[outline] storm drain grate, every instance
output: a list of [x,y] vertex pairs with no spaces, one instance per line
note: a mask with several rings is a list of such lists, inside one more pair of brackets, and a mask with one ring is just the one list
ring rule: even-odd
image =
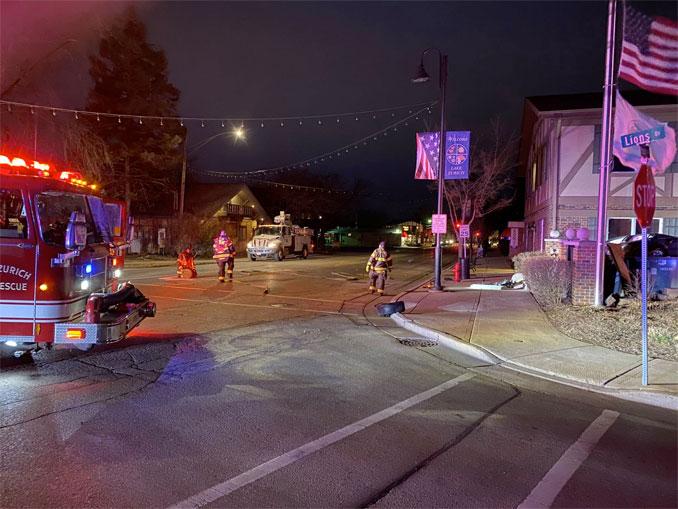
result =
[[438,341],[429,339],[421,338],[416,338],[408,337],[406,338],[397,338],[400,343],[406,346],[417,347],[432,347],[438,345]]

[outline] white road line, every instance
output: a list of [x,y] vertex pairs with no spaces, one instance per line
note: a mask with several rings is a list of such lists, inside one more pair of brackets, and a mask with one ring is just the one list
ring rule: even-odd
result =
[[575,443],[570,446],[567,450],[532,491],[528,497],[519,505],[517,509],[549,508],[568,481],[588,457],[601,438],[614,423],[620,414],[618,412],[605,409],[600,416],[587,427]]
[[[196,287],[180,285],[168,285],[150,284],[144,283],[143,286],[166,288],[177,288],[191,290],[213,291],[220,293],[231,293],[235,290],[222,290],[210,287]],[[311,298],[277,294],[269,294],[265,295],[267,299],[274,298],[300,300],[304,300],[316,302],[321,302],[342,303],[345,301],[328,299]]]
[[207,489],[174,505],[170,509],[198,508],[207,505],[236,490],[315,452],[397,414],[411,407],[429,399],[455,386],[461,382],[471,379],[476,375],[470,373],[466,373],[433,388],[398,403],[377,413],[358,421],[285,453],[224,482]]
[[167,299],[172,300],[192,302],[208,304],[216,304],[229,306],[244,307],[262,308],[270,310],[275,310],[275,309],[291,311],[325,314],[356,316],[363,316],[359,314],[345,313],[337,311],[298,308],[294,307],[280,308],[276,308],[269,305],[248,304],[231,302],[206,300],[185,298],[162,296],[154,296],[153,299],[156,300]]

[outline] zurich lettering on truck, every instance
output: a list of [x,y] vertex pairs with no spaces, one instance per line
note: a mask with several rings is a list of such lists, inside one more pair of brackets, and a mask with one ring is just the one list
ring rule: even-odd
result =
[[28,281],[32,277],[32,273],[18,267],[9,265],[0,265],[0,273],[15,275],[19,277]]

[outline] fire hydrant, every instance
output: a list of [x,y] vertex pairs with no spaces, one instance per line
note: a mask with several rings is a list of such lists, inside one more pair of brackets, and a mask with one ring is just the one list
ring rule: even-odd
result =
[[454,279],[455,282],[460,282],[461,280],[461,267],[459,262],[457,262],[454,267],[453,269]]

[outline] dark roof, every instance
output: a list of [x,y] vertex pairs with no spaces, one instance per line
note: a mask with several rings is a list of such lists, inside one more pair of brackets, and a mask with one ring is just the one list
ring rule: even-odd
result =
[[235,184],[225,184],[215,183],[205,184],[189,182],[187,186],[185,201],[185,210],[194,214],[211,216],[217,212],[224,204],[229,202],[237,193],[247,187],[246,185],[241,183]]
[[[534,96],[525,99],[533,104],[537,110],[542,112],[553,111],[582,110],[580,109],[602,109],[603,101],[603,92],[597,93],[572,94],[560,95]],[[678,96],[672,96],[656,94],[640,90],[633,90],[629,91],[621,91],[623,96],[634,106],[664,105],[678,104]]]

